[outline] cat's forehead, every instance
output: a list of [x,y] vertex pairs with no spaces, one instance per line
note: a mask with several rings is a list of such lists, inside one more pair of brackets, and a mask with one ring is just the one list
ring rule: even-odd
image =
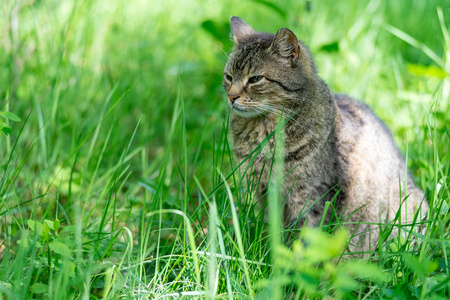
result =
[[240,48],[250,47],[248,48],[257,47],[269,48],[272,43],[274,39],[275,35],[270,33],[260,32],[255,32],[255,33],[242,39],[242,40],[243,41],[236,45],[238,49],[239,48]]
[[237,73],[245,73],[249,72],[253,69],[262,67],[263,62],[267,54],[267,50],[273,42],[274,35],[265,33],[257,33],[244,43],[235,46],[232,53],[229,58],[227,65],[227,69],[232,72]]

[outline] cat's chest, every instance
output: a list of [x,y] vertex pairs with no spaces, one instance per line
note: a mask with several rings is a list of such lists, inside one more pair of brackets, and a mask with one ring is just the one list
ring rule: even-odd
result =
[[268,118],[263,119],[261,118],[250,119],[234,116],[231,120],[231,130],[233,135],[234,149],[235,152],[238,157],[246,156],[252,152],[256,147],[262,143],[266,144],[269,147],[263,147],[271,149],[270,145],[273,144],[274,136],[272,133],[276,128],[275,122]]

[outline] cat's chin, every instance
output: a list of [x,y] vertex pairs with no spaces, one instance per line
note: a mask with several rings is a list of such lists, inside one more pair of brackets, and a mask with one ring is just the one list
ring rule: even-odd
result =
[[259,113],[255,111],[249,111],[241,109],[236,107],[232,107],[232,110],[237,114],[242,117],[247,118],[252,118],[260,116],[260,113]]

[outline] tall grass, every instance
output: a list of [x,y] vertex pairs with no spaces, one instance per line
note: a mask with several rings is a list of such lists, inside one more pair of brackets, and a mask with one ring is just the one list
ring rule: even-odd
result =
[[[310,1],[287,1],[280,3],[265,1],[95,1],[71,0],[67,1],[7,1],[0,7],[0,66],[0,111],[17,114],[22,121],[14,122],[0,114],[0,119],[13,130],[7,135],[0,133],[0,297],[8,299],[65,299],[130,298],[145,299],[200,298],[301,299],[324,298],[373,299],[448,299],[450,289],[449,250],[450,118],[450,41],[448,29],[450,15],[445,1]],[[344,251],[350,234],[335,223],[316,229],[283,228],[279,217],[282,200],[278,193],[282,178],[282,160],[275,156],[268,203],[255,203],[253,187],[245,179],[251,171],[241,175],[238,162],[234,159],[228,129],[228,113],[221,86],[222,69],[232,45],[228,36],[230,15],[239,15],[256,29],[272,32],[287,26],[309,45],[316,59],[320,74],[333,89],[365,100],[386,121],[408,161],[416,182],[425,192],[431,207],[425,232],[410,231],[404,227],[399,239],[386,239],[375,252],[362,259],[354,259]],[[397,225],[388,224],[381,228],[386,234]],[[277,145],[282,145],[282,135],[277,134]]]

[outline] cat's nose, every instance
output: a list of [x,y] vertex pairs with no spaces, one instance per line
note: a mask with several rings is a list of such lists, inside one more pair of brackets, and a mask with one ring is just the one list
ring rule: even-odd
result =
[[228,97],[230,100],[232,104],[236,101],[234,100],[237,100],[240,96],[235,94],[233,95],[228,95]]

